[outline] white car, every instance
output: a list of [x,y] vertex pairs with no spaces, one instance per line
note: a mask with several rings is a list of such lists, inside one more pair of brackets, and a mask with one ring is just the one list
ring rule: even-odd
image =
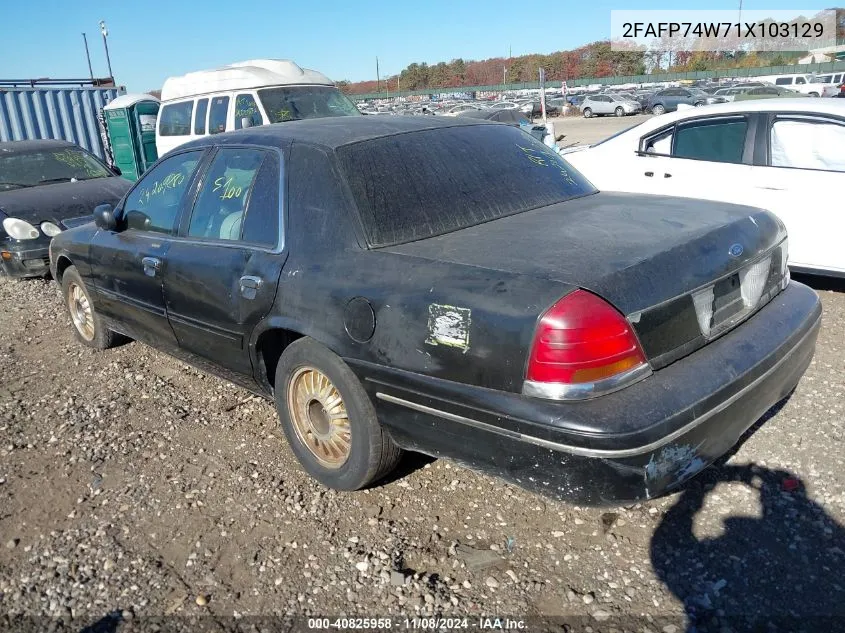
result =
[[489,109],[495,110],[506,109],[516,109],[519,107],[516,103],[509,101],[498,101],[489,106]]
[[712,105],[705,108],[691,108],[653,118],[594,145],[565,152],[564,158],[602,190],[668,195],[737,203],[771,210],[781,218],[789,231],[790,267],[796,271],[845,277],[845,214],[841,200],[845,185],[845,99],[773,99]]
[[640,104],[632,98],[616,94],[588,95],[582,102],[579,109],[585,118],[589,118],[596,115],[613,115],[620,117],[627,115],[639,113],[641,109]]
[[454,106],[442,114],[445,116],[456,116],[460,113],[470,110],[479,110],[483,109],[475,105],[469,104],[460,104]]

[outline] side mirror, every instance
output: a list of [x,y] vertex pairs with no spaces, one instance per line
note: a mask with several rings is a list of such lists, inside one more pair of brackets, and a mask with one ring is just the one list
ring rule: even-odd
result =
[[116,165],[112,167],[112,169],[113,173],[117,176],[122,176],[122,172],[119,167],[116,166]]
[[95,223],[98,228],[108,231],[113,231],[117,230],[117,221],[114,214],[114,210],[111,204],[102,204],[95,207],[93,214]]
[[243,128],[247,128],[252,127],[252,119],[249,117],[242,117],[241,120],[241,127]]

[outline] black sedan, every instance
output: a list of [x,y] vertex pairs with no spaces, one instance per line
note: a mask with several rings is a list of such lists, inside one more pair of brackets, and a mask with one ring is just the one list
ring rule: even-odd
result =
[[73,143],[57,140],[40,140],[36,141],[16,141],[0,143],[0,273],[13,277],[27,277],[42,276],[49,272],[48,248],[51,238],[63,230],[92,220],[91,213],[95,206],[103,202],[116,204],[131,186],[130,182],[122,178],[91,154]]
[[96,209],[95,222],[63,233],[52,240],[51,262],[81,343],[102,350],[123,336],[148,343],[275,400],[284,431],[303,468],[325,485],[351,491],[387,475],[405,449],[448,458],[560,497],[596,504],[651,497],[675,488],[730,449],[756,420],[792,391],[811,360],[822,315],[815,292],[788,279],[786,233],[778,218],[760,209],[666,197],[601,193],[551,150],[516,127],[462,118],[365,117],[301,121],[217,135],[189,143],[161,159],[116,206]]

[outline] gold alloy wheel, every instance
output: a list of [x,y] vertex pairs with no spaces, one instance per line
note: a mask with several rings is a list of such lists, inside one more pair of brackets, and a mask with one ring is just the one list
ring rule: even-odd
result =
[[95,334],[93,313],[88,299],[80,286],[74,283],[70,283],[68,290],[68,306],[74,325],[82,337],[87,341],[93,340]]
[[299,367],[289,381],[288,392],[288,408],[296,434],[323,467],[334,469],[340,468],[348,459],[351,447],[351,430],[345,404],[340,393],[327,376],[313,367]]

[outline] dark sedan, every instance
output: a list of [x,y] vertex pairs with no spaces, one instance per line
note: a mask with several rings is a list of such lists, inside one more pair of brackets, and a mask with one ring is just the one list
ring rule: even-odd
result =
[[324,485],[345,490],[359,489],[391,472],[404,449],[452,459],[559,497],[597,504],[653,497],[679,486],[731,448],[754,422],[793,390],[812,358],[821,318],[818,296],[804,285],[789,282],[785,228],[775,216],[759,209],[669,197],[600,193],[556,153],[516,127],[463,118],[365,117],[294,122],[221,134],[184,145],[151,168],[117,206],[96,209],[95,222],[54,237],[50,256],[80,343],[102,350],[123,336],[146,342],[274,400],[285,433],[302,466]]
[[92,220],[91,214],[95,206],[101,203],[116,203],[131,186],[130,182],[122,178],[91,154],[73,143],[57,140],[0,142],[0,249],[0,273],[17,278],[43,276],[49,272],[48,248],[52,237],[66,229]]

